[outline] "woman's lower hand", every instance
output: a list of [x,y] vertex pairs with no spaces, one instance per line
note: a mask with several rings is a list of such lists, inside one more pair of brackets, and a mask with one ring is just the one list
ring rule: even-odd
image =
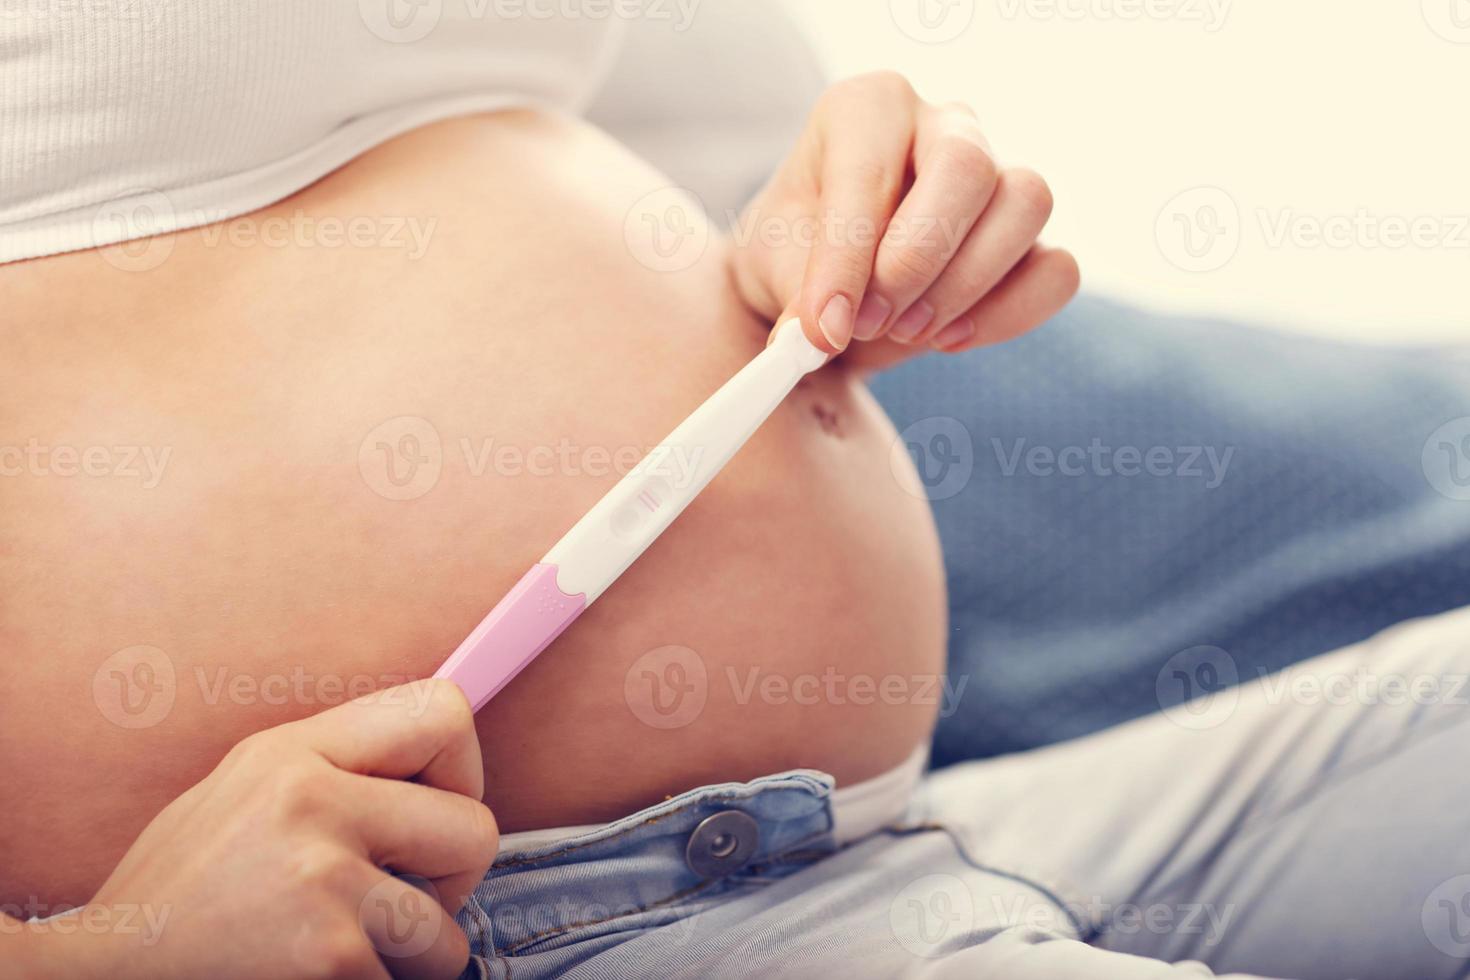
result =
[[954,352],[1005,340],[1031,329],[1061,309],[1078,290],[1078,268],[1068,252],[1039,245],[1037,239],[1050,215],[1053,201],[1046,183],[1032,171],[999,167],[972,111],[966,106],[928,104],[898,74],[882,73],[841,81],[822,96],[795,150],[743,215],[733,256],[735,282],[750,306],[773,323],[799,315],[811,341],[831,353],[860,341],[843,359],[867,368],[882,368],[924,349]]
[[214,772],[171,804],[146,828],[90,904],[82,910],[140,909],[161,926],[148,943],[137,936],[56,929],[38,962],[66,966],[57,974],[73,977],[188,977],[454,978],[468,960],[467,939],[451,917],[493,861],[499,843],[496,822],[482,802],[483,770],[471,710],[461,691],[446,681],[426,681],[395,688],[247,738],[236,746]]

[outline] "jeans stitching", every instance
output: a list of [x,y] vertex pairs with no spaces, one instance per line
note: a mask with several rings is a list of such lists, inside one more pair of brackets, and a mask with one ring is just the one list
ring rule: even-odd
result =
[[677,892],[663,899],[614,915],[559,925],[524,938],[504,948],[495,947],[497,953],[515,955],[527,947],[548,938],[591,926],[604,924],[663,907],[688,898],[723,882],[727,879],[714,879],[701,882],[693,887]]
[[546,938],[594,925],[600,925],[663,907],[692,896],[715,885],[727,883],[737,876],[762,868],[768,868],[779,863],[790,863],[793,857],[807,852],[822,857],[829,856],[829,852],[799,851],[795,849],[827,834],[826,830],[816,832],[800,839],[788,849],[770,857],[762,864],[749,866],[732,875],[721,878],[705,880],[695,886],[675,893],[667,898],[599,919],[594,919],[559,925],[522,939],[505,948],[495,947],[496,951],[514,955],[520,950]]
[[671,810],[651,815],[609,836],[569,845],[560,849],[534,857],[515,857],[493,864],[492,871],[534,864],[560,857],[591,847],[618,840],[636,831],[679,815],[692,808],[706,804],[734,803],[753,798],[753,795],[722,794],[693,799]]
[[[605,924],[663,907],[696,895],[717,885],[729,882],[735,875],[707,880],[657,901],[634,907],[614,915],[558,925],[521,939],[505,947],[500,947],[492,942],[491,947],[497,954],[515,955],[522,949],[548,938],[591,926]],[[737,795],[721,795],[693,800],[673,810],[647,818],[612,837],[573,846],[533,859],[526,859],[520,863],[534,863],[617,838],[628,832],[653,824],[700,804],[733,802],[743,798]],[[735,874],[742,874],[758,868],[768,868],[779,863],[789,863],[795,854],[812,853],[829,857],[829,852],[803,852],[798,849],[831,833],[829,826],[804,836],[779,853],[769,857],[760,865],[751,864]],[[517,862],[508,862],[504,867],[512,867]]]
[[889,825],[878,832],[898,836],[911,836],[924,833],[941,832],[948,837],[962,860],[976,870],[1004,878],[1037,890],[1067,918],[1075,934],[1079,939],[1089,933],[1091,926],[1080,921],[1060,889],[1019,873],[986,863],[971,853],[969,848],[960,834],[945,824],[929,821],[910,825]]

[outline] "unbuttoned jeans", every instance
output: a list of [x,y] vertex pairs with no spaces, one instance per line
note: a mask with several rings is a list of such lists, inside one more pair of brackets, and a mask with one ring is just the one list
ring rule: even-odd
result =
[[[928,775],[902,821],[839,849],[832,837],[831,778],[808,770],[701,788],[576,838],[501,856],[460,917],[474,950],[468,977],[889,977],[1090,980],[1209,976],[1211,972],[1288,978],[1446,978],[1466,975],[1470,946],[1470,783],[1464,764],[1470,745],[1465,677],[1470,674],[1470,608],[1399,626],[1349,647],[1081,739],[1033,751],[954,766]],[[1206,654],[1177,666],[1183,675],[1221,668]]]

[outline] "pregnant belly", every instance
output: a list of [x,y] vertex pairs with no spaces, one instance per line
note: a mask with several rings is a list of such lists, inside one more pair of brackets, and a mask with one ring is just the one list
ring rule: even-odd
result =
[[[402,680],[430,675],[505,591],[641,455],[763,345],[764,331],[729,290],[718,237],[676,262],[628,245],[641,231],[632,206],[666,182],[601,135],[572,122],[515,114],[440,123],[391,142],[287,201],[251,216],[119,250],[79,253],[0,268],[7,356],[0,363],[0,639],[0,798],[9,831],[0,838],[0,901],[83,902],[154,813],[207,772],[240,737]],[[699,784],[806,766],[858,781],[897,764],[930,732],[945,629],[941,562],[929,512],[890,457],[895,435],[863,385],[838,367],[809,378],[722,475],[638,564],[478,717],[490,801],[506,831],[609,819]]]

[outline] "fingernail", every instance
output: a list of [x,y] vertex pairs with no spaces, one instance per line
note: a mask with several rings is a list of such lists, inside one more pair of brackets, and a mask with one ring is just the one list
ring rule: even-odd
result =
[[845,349],[852,339],[854,327],[852,303],[847,297],[839,294],[830,300],[819,317],[818,322],[819,328],[830,344],[839,351]]
[[939,351],[964,344],[975,336],[976,329],[973,323],[967,318],[963,318],[948,325],[937,334],[932,343],[932,347]]
[[927,302],[920,301],[903,314],[891,329],[890,334],[892,338],[901,342],[910,342],[932,324],[936,314],[935,308]]
[[861,341],[871,340],[877,335],[893,310],[892,304],[876,293],[869,292],[860,305],[853,334],[854,339]]

